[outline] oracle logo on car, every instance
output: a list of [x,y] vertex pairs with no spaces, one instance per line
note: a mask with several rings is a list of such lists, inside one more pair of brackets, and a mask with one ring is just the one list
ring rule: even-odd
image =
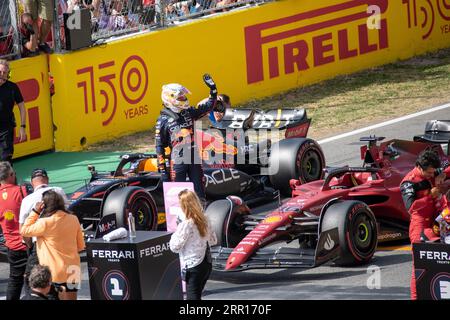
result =
[[[279,19],[245,27],[244,31],[245,37],[247,72],[247,84],[264,81],[264,61],[268,61],[269,77],[275,78],[280,76],[279,63],[279,51],[283,52],[284,58],[284,74],[289,74],[332,63],[338,60],[344,60],[388,48],[388,32],[387,19],[379,20],[380,27],[373,32],[378,32],[378,41],[369,40],[369,29],[366,23],[371,14],[367,9],[373,5],[378,6],[380,15],[385,13],[388,7],[388,0],[353,0],[334,5],[300,13]],[[349,41],[349,34],[356,31],[358,35],[358,42],[357,47]],[[292,42],[284,43],[282,48],[277,47],[280,40],[289,38],[296,39]],[[348,25],[355,21],[362,21],[353,31]],[[267,48],[268,59],[264,59],[263,46]],[[308,62],[310,53],[313,58],[313,67]],[[338,46],[334,48],[332,42],[337,37]],[[311,41],[304,40],[314,32]],[[317,35],[318,30],[324,32]],[[317,22],[320,18],[325,18],[321,21]],[[305,38],[299,40],[300,35]],[[341,26],[336,32],[335,28]],[[310,22],[313,18],[315,23]]]
[[34,105],[34,101],[38,99],[40,95],[40,87],[39,83],[37,79],[33,78],[16,82],[22,94],[27,111],[27,119],[28,121],[27,126],[29,129],[26,140],[20,142],[17,133],[18,129],[15,130],[14,135],[14,144],[25,143],[23,142],[39,139],[41,138],[41,133],[39,113],[39,106]]

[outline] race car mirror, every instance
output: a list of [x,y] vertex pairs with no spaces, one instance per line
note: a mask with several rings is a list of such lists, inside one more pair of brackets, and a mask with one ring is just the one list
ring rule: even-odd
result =
[[104,216],[100,221],[97,226],[94,238],[96,239],[101,238],[106,234],[118,228],[117,227],[116,215],[114,212],[113,214],[109,214]]

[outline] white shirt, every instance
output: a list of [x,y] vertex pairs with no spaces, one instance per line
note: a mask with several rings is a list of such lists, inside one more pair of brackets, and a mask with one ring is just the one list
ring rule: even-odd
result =
[[23,224],[28,217],[34,205],[38,202],[42,200],[42,194],[46,191],[53,190],[62,196],[67,208],[70,203],[65,193],[62,188],[58,187],[50,187],[44,184],[36,187],[33,193],[25,197],[22,201],[20,210],[19,223]]
[[188,219],[181,222],[177,227],[176,231],[172,234],[170,242],[170,250],[176,253],[179,253],[181,265],[190,268],[197,266],[203,261],[205,255],[207,242],[208,242],[211,247],[217,243],[217,239],[215,234],[208,225],[206,237],[201,237],[197,227],[192,219]]

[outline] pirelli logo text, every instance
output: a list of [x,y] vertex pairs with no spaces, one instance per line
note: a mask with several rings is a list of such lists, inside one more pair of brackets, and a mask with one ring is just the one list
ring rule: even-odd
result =
[[[388,28],[387,19],[381,18],[379,23],[380,27],[375,29],[368,28],[368,21],[372,14],[368,8],[377,7],[381,17],[388,9],[388,0],[353,0],[338,4],[246,27],[244,28],[245,37],[247,72],[247,84],[263,81],[265,72],[271,79],[279,77],[282,71],[285,75],[290,74],[329,64],[341,60],[350,59],[362,55],[388,48]],[[353,34],[357,34],[357,43],[349,40]],[[376,39],[369,32],[376,33]],[[355,22],[359,23],[355,29]]]
[[36,105],[38,100],[40,96],[40,86],[38,80],[33,78],[17,82],[17,86],[18,85],[23,96],[27,112],[27,117],[28,121],[27,125],[29,129],[27,140],[20,142],[17,135],[19,128],[17,127],[14,132],[14,143],[17,144],[39,139],[41,138],[41,130],[40,123],[39,106]]

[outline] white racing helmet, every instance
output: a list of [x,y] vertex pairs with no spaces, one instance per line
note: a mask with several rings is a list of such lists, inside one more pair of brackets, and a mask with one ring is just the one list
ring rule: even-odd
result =
[[172,84],[163,85],[162,88],[161,98],[165,106],[174,112],[179,113],[181,110],[190,108],[188,97],[187,99],[187,94],[192,94],[188,89],[181,85],[176,83],[170,83]]

